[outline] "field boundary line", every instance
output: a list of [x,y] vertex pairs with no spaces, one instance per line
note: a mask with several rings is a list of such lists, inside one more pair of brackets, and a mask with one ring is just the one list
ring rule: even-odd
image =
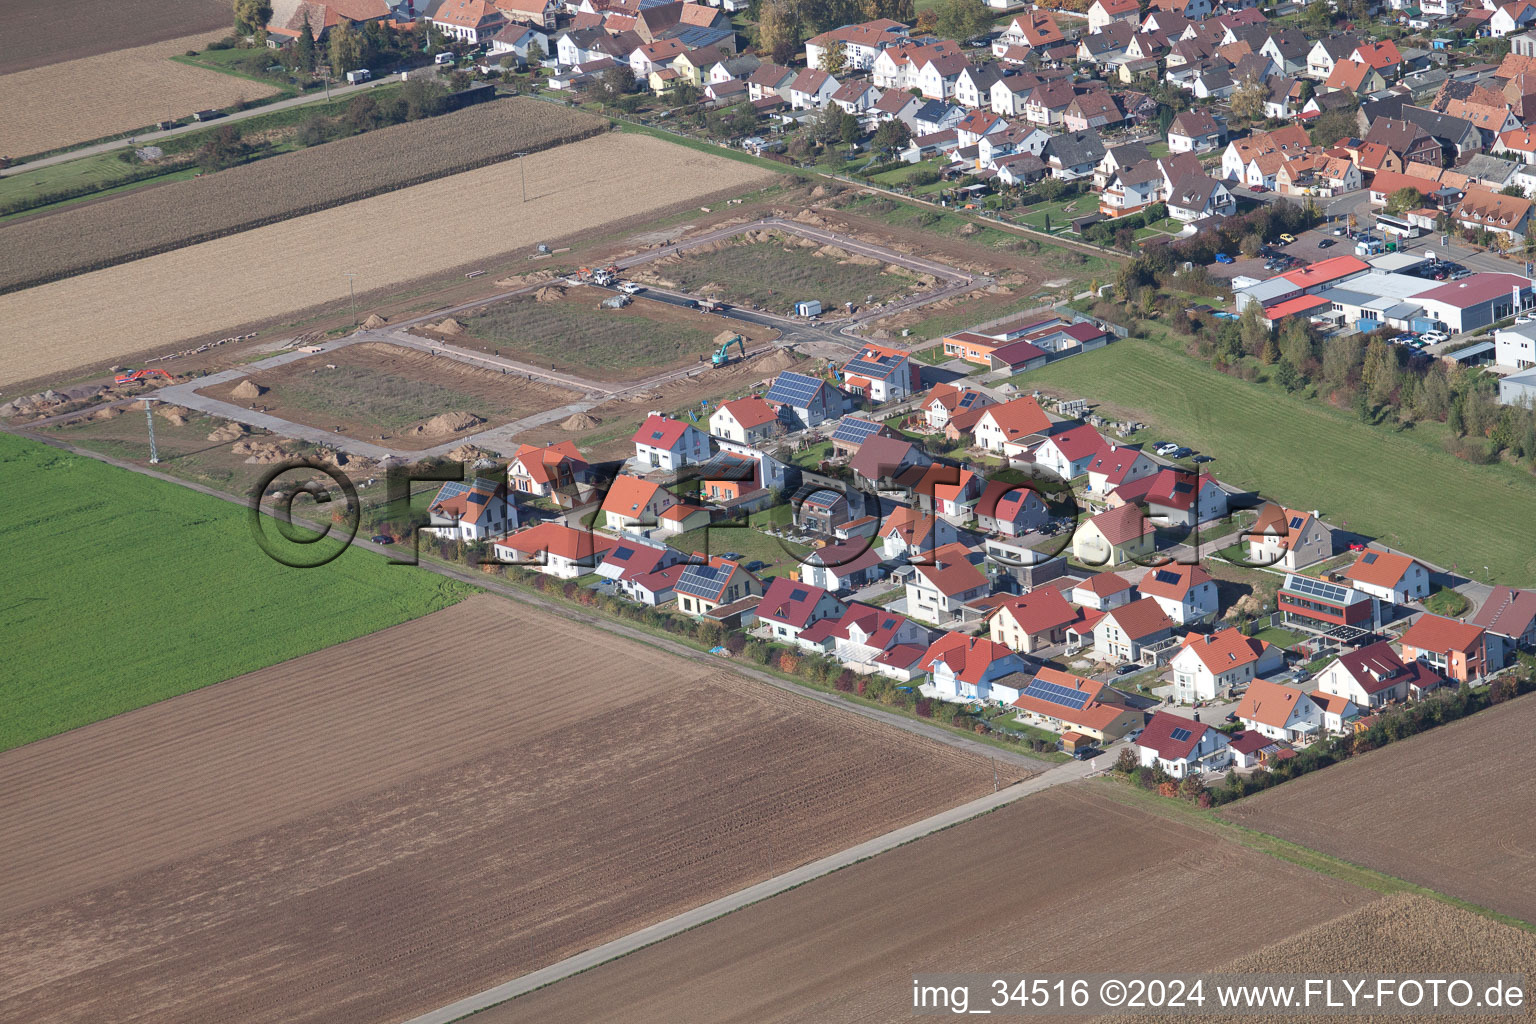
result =
[[742,890],[562,960],[548,966],[411,1019],[402,1024],[446,1024],[570,977],[804,884],[1060,784],[1079,780],[1087,767],[1087,762],[1066,762],[1029,779],[796,868]]

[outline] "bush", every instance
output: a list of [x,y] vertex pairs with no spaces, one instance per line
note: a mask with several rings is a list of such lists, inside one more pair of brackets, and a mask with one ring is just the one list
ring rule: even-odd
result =
[[927,698],[921,698],[916,701],[914,710],[918,717],[929,718],[933,716],[931,700]]

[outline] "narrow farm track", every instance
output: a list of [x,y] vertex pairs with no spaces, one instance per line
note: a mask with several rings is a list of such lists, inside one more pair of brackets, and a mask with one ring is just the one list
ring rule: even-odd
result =
[[[0,755],[0,777],[13,797],[0,806],[0,830],[14,839],[0,850],[0,1021],[368,1021],[408,1018],[991,791],[993,759],[813,706],[798,696],[727,673],[717,658],[698,664],[546,611],[484,595],[431,616]],[[1003,763],[1003,785],[1028,773]]]

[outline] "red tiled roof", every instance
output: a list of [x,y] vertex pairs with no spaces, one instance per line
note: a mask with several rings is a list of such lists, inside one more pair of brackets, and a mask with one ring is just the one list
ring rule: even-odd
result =
[[578,530],[557,522],[544,522],[497,541],[495,545],[527,555],[548,551],[552,555],[573,560],[586,559],[606,551],[614,542],[605,538],[599,538],[588,530]]
[[1216,675],[1257,661],[1269,644],[1264,641],[1243,635],[1238,629],[1226,628],[1211,634],[1188,633],[1183,642],[1181,650],[1193,650],[1207,668]]
[[1402,636],[1401,641],[1404,647],[1412,647],[1418,650],[1443,653],[1449,651],[1471,651],[1482,642],[1484,631],[1480,626],[1426,613],[1418,618]]
[[1302,691],[1257,678],[1251,682],[1235,713],[1239,720],[1250,721],[1276,728],[1284,727],[1301,700],[1307,697]]
[[[1209,726],[1169,712],[1160,711],[1155,713],[1136,740],[1137,746],[1156,751],[1159,758],[1170,761],[1182,760],[1188,757],[1202,741]],[[1175,738],[1173,733],[1180,730],[1182,738]]]
[[1343,571],[1343,575],[1350,580],[1384,588],[1391,588],[1401,581],[1415,562],[1410,556],[1384,551],[1368,550],[1361,553],[1357,561]]
[[819,587],[790,580],[785,577],[777,577],[769,586],[757,611],[759,617],[797,627],[805,627],[821,601],[828,592]]
[[1123,577],[1113,572],[1102,572],[1090,576],[1076,584],[1073,589],[1081,588],[1102,597],[1109,596],[1132,588],[1132,584]]
[[1210,574],[1199,565],[1171,563],[1148,571],[1137,586],[1143,596],[1158,596],[1181,601],[1192,588],[1212,580]]
[[634,443],[670,450],[677,446],[689,428],[689,424],[680,420],[652,414],[642,423],[632,437]]
[[1067,625],[1076,620],[1077,612],[1066,600],[1059,589],[1045,587],[1024,595],[1007,597],[993,614],[1008,614],[1022,631],[1030,635],[1042,634]]
[[1156,601],[1149,598],[1140,598],[1106,612],[1105,617],[1113,620],[1130,639],[1139,640],[1162,631],[1170,631],[1174,625]]
[[986,585],[986,576],[966,558],[970,551],[963,544],[951,543],[935,549],[927,558],[926,564],[920,563],[913,565],[916,572],[931,588],[949,597]]
[[987,639],[949,631],[929,646],[922,659],[922,665],[931,670],[940,662],[946,664],[960,680],[970,683],[978,683],[995,661],[1018,656],[1011,649]]
[[1060,451],[1069,461],[1076,462],[1107,447],[1107,443],[1092,425],[1084,423],[1049,435],[1045,440]]
[[604,512],[612,512],[626,516],[638,516],[660,489],[659,483],[624,474],[615,477],[601,507]]
[[729,413],[744,430],[777,420],[777,416],[773,409],[758,396],[749,396],[721,404],[717,410]]
[[[1052,422],[1033,397],[1024,396],[1002,404],[987,407],[986,414],[1003,433],[1005,440],[1014,440],[1048,429]],[[996,347],[999,343],[994,339],[983,339]]]
[[1100,513],[1090,518],[1087,522],[1094,525],[1109,544],[1117,546],[1154,533],[1156,529],[1143,513],[1140,507],[1134,504],[1127,504]]

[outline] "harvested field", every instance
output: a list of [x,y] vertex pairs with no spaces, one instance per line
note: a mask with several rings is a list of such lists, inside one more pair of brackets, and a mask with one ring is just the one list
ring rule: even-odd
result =
[[[0,808],[0,960],[0,1021],[373,1023],[406,1018],[991,790],[992,762],[517,603],[482,595],[445,612],[0,756],[0,777],[10,795]],[[625,666],[620,679],[583,666]]]
[[445,115],[397,125],[160,187],[141,189],[110,199],[0,226],[0,292],[10,291],[164,252],[508,159],[516,152],[529,152],[587,137],[607,129],[606,119],[515,96]]
[[207,45],[208,33],[193,35],[56,63],[0,76],[0,143],[5,155],[17,158],[145,127],[163,118],[184,117],[200,109],[228,107],[242,100],[258,99],[280,91],[271,85],[170,61],[169,57]]
[[[1063,973],[1097,971],[1203,970],[1368,902],[1372,894],[1073,787],[1057,787],[858,864],[477,1015],[476,1024],[571,1020],[669,1024],[779,1021],[884,1022],[910,1018],[910,976],[919,972]],[[1191,913],[1193,907],[1220,907],[1221,914]]]
[[633,380],[652,372],[696,363],[719,347],[714,338],[723,331],[741,334],[750,350],[779,336],[777,331],[639,297],[624,309],[600,309],[600,302],[613,296],[612,291],[587,287],[545,289],[536,294],[488,305],[481,314],[464,317],[468,337],[454,340],[461,345],[473,338],[481,343],[476,347],[601,380]]
[[124,0],[111,4],[50,5],[28,0],[0,0],[0,24],[7,25],[7,44],[0,56],[0,75],[58,62],[149,44],[181,36],[191,31],[208,32],[197,46],[228,32],[231,25],[230,5],[222,0],[181,0],[173,5],[153,0]]
[[790,310],[798,299],[819,299],[829,312],[839,311],[846,301],[862,307],[870,294],[878,301],[886,300],[920,283],[913,274],[888,270],[877,260],[782,232],[757,231],[715,246],[666,256],[635,271],[634,277],[743,305],[757,306],[782,312]]
[[[347,271],[355,274],[359,296],[561,237],[589,232],[619,220],[724,193],[737,193],[769,182],[773,173],[641,135],[617,134],[560,147],[223,238],[0,297],[0,321],[28,325],[24,335],[13,335],[0,354],[0,385],[77,368],[103,368],[131,354],[173,351],[187,340],[349,299]],[[648,173],[600,202],[590,202],[589,181],[610,178],[627,180],[636,166]],[[529,185],[529,202],[516,200],[525,169]],[[463,203],[465,194],[483,197],[478,203]]]
[[442,413],[463,412],[474,418],[471,429],[497,425],[581,399],[579,392],[386,343],[362,342],[339,349],[290,362],[252,377],[200,389],[199,393],[246,408],[254,407],[292,421],[328,430],[344,427],[343,433],[360,439],[387,440],[387,446],[419,451],[449,441],[454,431],[417,430]]
[[[1223,808],[1222,815],[1230,820],[1536,924],[1536,819],[1529,813],[1536,800],[1536,760],[1530,752],[1529,738],[1536,729],[1536,699],[1524,697],[1289,782]],[[1498,751],[1497,784],[1491,784],[1488,765],[1474,751]],[[1432,819],[1422,815],[1425,808],[1434,808]]]
[[[1536,936],[1428,897],[1399,893],[1381,898],[1358,910],[1220,966],[1219,973],[1406,975],[1441,977],[1462,973],[1525,974],[1528,979],[1536,974]],[[1238,1020],[1260,1024],[1279,1024],[1298,1021],[1298,1016],[1247,1014],[1237,1017],[1183,1013],[1176,1018],[1140,1017],[1104,1018],[1099,1024],[1126,1024],[1159,1020],[1195,1021]],[[1530,1020],[1530,1009],[1516,1015],[1435,1017],[1378,1014],[1370,1019],[1405,1024],[1432,1019],[1453,1019],[1459,1022]],[[1307,1022],[1359,1022],[1360,1016],[1306,1014]]]

